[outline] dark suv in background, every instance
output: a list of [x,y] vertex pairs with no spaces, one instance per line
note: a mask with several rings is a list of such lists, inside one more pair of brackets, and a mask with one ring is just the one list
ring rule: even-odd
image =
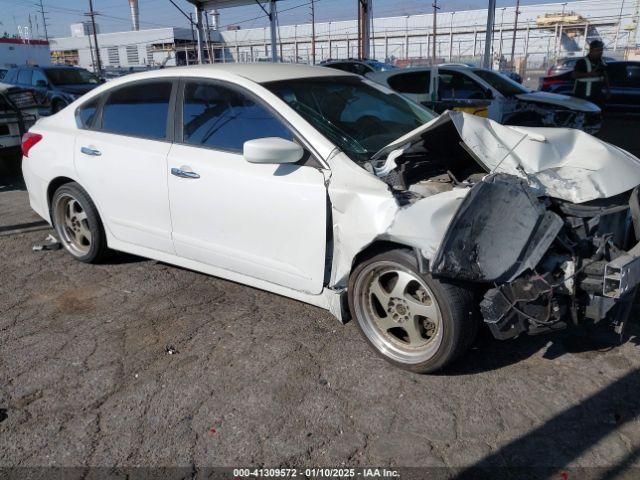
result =
[[39,104],[50,107],[51,113],[55,113],[81,96],[99,85],[102,81],[92,73],[84,69],[71,66],[53,66],[43,67],[27,65],[11,68],[6,74],[2,82],[25,87],[30,87],[36,90]]
[[[634,61],[616,61],[612,62],[607,62],[605,68],[609,78],[611,95],[604,100],[603,107],[605,111],[625,113],[640,113],[640,62]],[[572,95],[575,81],[572,76],[572,70],[560,74],[540,78],[540,90],[548,92]]]

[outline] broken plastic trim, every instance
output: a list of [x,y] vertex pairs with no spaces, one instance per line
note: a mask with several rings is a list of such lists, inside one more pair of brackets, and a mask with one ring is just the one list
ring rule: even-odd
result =
[[556,214],[547,210],[540,200],[534,195],[524,180],[508,174],[495,174],[489,176],[473,187],[454,216],[432,263],[432,273],[439,276],[468,281],[488,283],[501,283],[511,281],[528,269],[535,267],[546,252],[563,226],[563,220]]

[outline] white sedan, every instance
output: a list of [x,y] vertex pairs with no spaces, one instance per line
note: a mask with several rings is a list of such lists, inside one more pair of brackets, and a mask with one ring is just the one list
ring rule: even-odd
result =
[[[506,127],[481,118],[451,111],[439,116],[386,88],[358,76],[318,67],[257,64],[186,67],[129,75],[96,88],[55,115],[39,120],[23,138],[23,170],[32,208],[54,226],[66,250],[80,262],[103,261],[111,249],[139,255],[246,284],[325,308],[344,322],[353,317],[374,349],[392,363],[418,373],[440,369],[469,347],[482,316],[497,339],[550,330],[603,318],[637,286],[636,234],[625,227],[635,225],[640,166],[637,158],[577,130]],[[623,282],[614,273],[629,274]]]

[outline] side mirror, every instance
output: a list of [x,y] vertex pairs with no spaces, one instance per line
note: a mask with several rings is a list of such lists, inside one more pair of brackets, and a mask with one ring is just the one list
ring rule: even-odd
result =
[[251,140],[244,143],[243,150],[243,155],[246,160],[251,163],[264,164],[281,164],[294,163],[300,160],[304,154],[303,148],[298,144],[291,141],[276,137],[269,137]]
[[36,87],[40,87],[44,88],[48,87],[48,84],[46,80],[37,80],[36,83]]
[[492,100],[490,99],[494,99],[494,96],[492,91],[490,90],[486,90],[485,93],[485,99]]

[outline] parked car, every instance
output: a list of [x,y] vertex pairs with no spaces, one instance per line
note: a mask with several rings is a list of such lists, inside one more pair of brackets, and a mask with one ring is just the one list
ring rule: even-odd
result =
[[20,86],[33,88],[37,91],[39,103],[49,107],[53,114],[100,84],[101,80],[93,74],[85,69],[71,66],[56,66],[44,67],[24,65],[12,68],[7,73],[3,82]]
[[0,155],[5,158],[11,149],[19,149],[22,135],[34,124],[38,117],[38,107],[33,94],[31,90],[0,83]]
[[[604,100],[604,107],[605,111],[636,113],[640,112],[640,62],[634,61],[608,62],[605,67],[609,77],[611,97]],[[540,90],[542,91],[572,95],[575,81],[572,76],[572,70],[559,75],[544,77],[540,79]]]
[[332,68],[364,76],[369,73],[376,72],[395,70],[398,68],[393,65],[375,60],[362,59],[364,60],[352,59],[346,59],[344,60],[329,60],[321,62],[320,66]]
[[[523,80],[520,74],[514,71],[507,69],[502,70],[498,70],[499,73],[516,82],[521,84]],[[463,67],[480,68],[476,65],[471,63],[444,63],[438,65],[439,68],[446,67]]]
[[601,127],[601,112],[598,106],[590,102],[565,95],[535,92],[493,70],[461,66],[437,67],[438,76],[431,82],[432,68],[414,68],[387,72],[371,73],[367,77],[400,93],[439,113],[449,110],[458,110],[486,117],[506,125],[550,127],[567,127],[580,129],[592,134],[598,132]]
[[343,321],[353,317],[371,347],[390,362],[412,371],[425,372],[440,369],[470,346],[478,325],[477,308],[495,336],[504,339],[607,319],[620,323],[626,318],[624,305],[640,278],[637,211],[640,159],[578,130],[503,126],[487,119],[455,111],[438,116],[404,97],[359,76],[317,67],[277,64],[228,64],[177,68],[129,75],[100,86],[58,113],[38,121],[23,138],[23,172],[32,208],[53,225],[65,249],[77,260],[90,263],[102,260],[111,248],[239,282],[325,308]]
[[[571,57],[567,57],[558,59],[555,64],[550,66],[547,71],[547,76],[553,76],[561,74],[567,72],[571,72],[574,70],[576,62],[580,59],[585,57],[581,56],[575,56]],[[604,62],[610,62],[617,61],[613,58],[607,57],[603,57]]]

